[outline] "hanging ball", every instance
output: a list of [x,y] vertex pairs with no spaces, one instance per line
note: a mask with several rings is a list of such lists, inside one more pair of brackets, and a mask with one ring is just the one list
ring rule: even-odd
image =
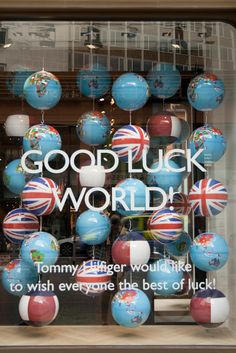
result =
[[149,97],[149,87],[145,79],[141,76],[135,73],[125,73],[117,78],[113,84],[112,89],[112,95],[118,107],[126,111],[134,111],[139,109],[143,107],[146,103]]
[[31,326],[38,327],[46,326],[53,322],[58,315],[59,307],[59,303],[58,298],[53,292],[45,291],[32,291],[21,297],[19,304],[19,313],[22,320],[27,324]]
[[207,289],[205,290],[199,290],[192,298],[190,304],[190,312],[192,317],[195,322],[204,327],[209,328],[213,328],[217,327],[221,325],[226,321],[229,316],[230,308],[228,300],[224,294],[220,291],[216,289]]
[[152,263],[149,270],[148,275],[148,281],[155,293],[161,295],[166,296],[174,294],[181,290],[181,281],[183,277],[184,273],[176,267],[176,262],[170,259],[161,259]]
[[41,231],[30,234],[28,238],[24,240],[21,246],[20,253],[22,260],[26,262],[28,265],[35,266],[39,266],[40,268],[44,265],[48,266],[56,264],[59,254],[59,246],[56,238],[49,233]]
[[219,79],[215,74],[209,73],[204,73],[195,77],[189,84],[187,94],[189,102],[196,110],[203,111],[210,111],[217,108],[222,102],[224,98],[225,90],[223,81]]
[[181,216],[173,211],[170,210],[165,208],[160,210],[156,211],[149,217],[147,226],[151,233],[154,239],[155,239],[164,244],[176,241],[181,234],[183,230],[183,221]]
[[25,294],[29,291],[29,286],[37,283],[39,277],[36,269],[26,263],[21,259],[14,259],[6,265],[3,269],[1,278],[4,289],[9,293],[16,296],[21,296]]
[[47,215],[51,214],[54,210],[57,204],[56,198],[54,195],[53,191],[57,193],[59,199],[61,195],[60,189],[54,181],[49,178],[39,177],[33,179],[26,184],[21,194],[22,202],[25,208],[33,213],[38,216]]
[[117,130],[113,136],[112,141],[112,150],[118,155],[119,159],[123,162],[128,163],[128,153],[132,154],[131,155],[131,159],[134,163],[140,161],[145,153],[147,153],[149,149],[149,137],[147,133],[140,127],[135,125],[126,125],[121,128]]
[[[33,178],[40,175],[38,174],[40,173],[35,174],[26,172],[23,168],[21,163],[21,159],[16,159],[7,164],[3,172],[3,183],[8,190],[17,195],[19,195],[23,190],[27,182]],[[36,167],[31,160],[26,159],[25,163],[28,168],[32,170],[36,170]]]
[[81,187],[102,187],[105,185],[106,177],[105,169],[103,166],[93,165],[95,166],[90,165],[89,166],[85,166],[81,167],[81,169],[79,173],[79,179]]
[[111,86],[111,77],[106,67],[100,64],[92,64],[94,65],[84,67],[80,70],[77,76],[76,82],[79,90],[84,96],[92,98],[99,98],[106,94],[109,90]]
[[200,163],[205,164],[212,164],[220,159],[224,155],[226,148],[226,141],[223,135],[221,130],[210,126],[206,124],[203,126],[196,129],[191,135],[189,141],[189,147],[191,151],[192,156],[202,149],[203,150],[199,156],[195,159]]
[[151,140],[151,146],[155,147],[158,146],[163,146],[174,143],[181,135],[181,127],[182,129],[181,120],[172,112],[168,112],[162,111],[164,112],[156,113],[149,118],[147,124],[147,131],[150,136]]
[[[146,186],[141,180],[133,178],[128,178],[121,181],[116,184],[116,188],[120,188],[122,190],[117,192],[118,196],[121,191],[124,195],[123,199],[124,203],[119,201],[120,200],[116,200],[116,211],[123,216],[131,216],[140,215],[144,213],[146,205]],[[128,205],[127,206],[127,209],[125,209],[124,204]],[[135,210],[133,206],[132,206],[134,203],[135,207]]]
[[133,265],[140,264],[145,264],[149,261],[150,257],[150,247],[148,242],[143,235],[135,231],[131,231],[125,235],[119,236],[115,241],[112,246],[112,254],[113,262],[117,264]]
[[[24,152],[27,152],[33,150],[42,152],[39,154],[30,153],[29,157],[32,161],[39,161],[43,160],[47,153],[53,150],[60,150],[62,144],[60,135],[58,131],[53,127],[49,125],[39,124],[40,125],[35,125],[30,128],[25,134],[23,140],[23,146]],[[50,156],[49,161],[53,160],[58,155],[54,154]]]
[[102,243],[106,240],[109,235],[111,230],[111,226],[109,218],[106,214],[101,212],[88,210],[82,213],[81,213],[76,222],[76,234],[80,236],[80,240],[84,243],[88,245],[97,245]]
[[84,143],[88,145],[96,146],[105,144],[109,136],[110,136],[111,126],[110,122],[106,115],[100,112],[96,111],[91,111],[83,114],[80,118],[77,123],[76,130],[78,138]]
[[76,283],[78,283],[80,287],[79,287],[81,292],[86,295],[93,296],[103,293],[107,290],[107,286],[111,281],[112,275],[111,271],[108,270],[106,262],[99,260],[95,259],[91,259],[83,262],[79,268],[76,274]]
[[59,81],[56,76],[49,72],[43,70],[35,73],[28,77],[24,84],[24,96],[28,104],[34,108],[41,110],[47,110],[52,108],[59,102],[62,93],[62,89]]
[[180,186],[182,182],[183,176],[182,172],[179,172],[178,169],[180,168],[178,164],[171,160],[168,160],[168,164],[164,159],[162,167],[159,162],[159,161],[153,163],[150,168],[154,172],[149,172],[147,175],[147,184],[151,186],[157,186],[164,190],[165,192],[169,193],[169,188],[172,187],[175,191]]
[[34,118],[28,115],[24,114],[15,114],[13,115],[9,115],[6,120],[4,124],[5,131],[7,136],[12,137],[23,137],[28,129],[33,125],[36,123],[36,118]]
[[188,195],[185,194],[181,192],[175,192],[171,200],[169,199],[166,205],[166,208],[168,208],[171,210],[172,210],[181,215],[188,215],[191,211],[191,207],[189,202]]
[[189,234],[183,231],[176,241],[174,241],[168,244],[166,244],[166,249],[169,254],[173,256],[179,257],[184,256],[188,253],[192,242],[191,238]]
[[6,237],[10,242],[18,244],[20,243],[32,233],[38,231],[39,229],[39,220],[34,214],[23,208],[16,208],[8,213],[5,217],[3,221],[3,232]]
[[178,69],[172,64],[168,63],[161,63],[154,66],[148,73],[147,77],[147,81],[150,87],[151,93],[153,96],[164,99],[174,96],[177,92],[181,85],[181,76]]
[[222,212],[226,206],[228,201],[228,193],[226,189],[222,183],[217,180],[213,179],[202,179],[196,182],[191,189],[189,193],[189,199],[190,205],[196,215],[205,217],[210,216],[214,216]]
[[221,269],[226,263],[228,259],[229,253],[229,249],[227,243],[224,238],[220,235],[213,233],[202,233],[195,238],[192,245],[190,249],[190,256],[193,263],[196,267],[205,272],[214,271]]
[[113,319],[120,325],[125,327],[134,328],[139,326],[143,324],[147,320],[149,316],[151,311],[151,307],[149,299],[145,293],[139,289],[124,289],[117,292],[113,298],[111,305]]

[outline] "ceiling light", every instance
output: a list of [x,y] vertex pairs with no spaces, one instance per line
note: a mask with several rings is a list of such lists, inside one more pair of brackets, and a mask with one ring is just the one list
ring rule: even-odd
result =
[[12,43],[9,42],[9,43],[4,44],[3,47],[5,49],[9,48],[10,46],[11,48]]
[[84,42],[84,45],[88,47],[89,49],[93,49],[102,48],[103,46],[100,39],[100,30],[93,26],[88,26],[87,30],[83,32],[81,32],[81,36],[86,36],[86,38]]

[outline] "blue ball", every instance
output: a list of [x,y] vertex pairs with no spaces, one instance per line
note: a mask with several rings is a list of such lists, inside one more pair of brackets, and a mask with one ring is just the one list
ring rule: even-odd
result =
[[79,72],[76,80],[77,86],[81,93],[87,97],[94,98],[99,98],[106,94],[109,90],[111,85],[111,77],[109,73],[106,68],[103,65],[99,64],[94,64],[90,67],[82,68]]
[[189,234],[185,232],[183,232],[176,241],[166,244],[166,248],[169,254],[173,256],[177,256],[177,257],[186,255],[188,252],[192,243],[191,238]]
[[[132,216],[139,215],[143,214],[145,210],[146,190],[146,185],[140,180],[133,178],[129,178],[119,182],[119,183],[115,186],[120,188],[124,191],[125,195],[123,200],[124,204],[124,206],[121,201],[117,201],[116,204],[116,211],[120,214],[124,216]],[[142,206],[143,210],[134,210],[132,206],[132,196],[134,200],[134,206],[137,208]],[[119,196],[121,192],[117,191],[117,195]],[[125,204],[128,208],[128,210],[125,209]]]
[[143,107],[146,103],[149,97],[149,87],[145,79],[141,76],[137,74],[133,73],[125,73],[117,78],[112,87],[112,95],[118,107],[126,111],[132,111],[137,110]]
[[[47,153],[53,150],[60,150],[62,144],[60,135],[58,131],[54,127],[47,125],[41,124],[37,124],[39,125],[35,125],[28,129],[24,136],[23,141],[23,148],[25,152],[32,150],[40,151],[43,154],[39,155],[33,153],[29,155],[29,158],[34,161],[39,161],[43,160]],[[58,155],[54,154],[48,160],[53,160]]]
[[206,272],[219,270],[221,268],[225,265],[228,259],[229,253],[228,245],[223,237],[217,234],[213,233],[202,233],[195,238],[193,243],[190,249],[190,253],[191,259],[194,265],[201,270]]
[[6,85],[8,89],[14,96],[19,97],[24,97],[24,95],[23,91],[25,82],[28,77],[33,74],[33,73],[34,72],[27,69],[24,70],[22,69],[19,71],[13,72],[8,78],[6,82]]
[[198,128],[191,134],[189,141],[189,147],[191,151],[192,157],[196,153],[201,149],[203,149],[202,153],[195,159],[200,163],[205,164],[211,164],[217,161],[224,155],[226,148],[227,144],[225,139],[222,133],[219,129],[211,127],[209,125],[205,125]]
[[148,280],[151,285],[151,283],[155,283],[160,286],[155,290],[155,293],[161,295],[166,296],[171,295],[177,293],[180,289],[177,284],[181,285],[180,284],[180,283],[183,277],[183,271],[180,271],[173,266],[177,263],[172,260],[168,259],[160,259],[151,264],[150,267],[148,274]]
[[188,89],[187,94],[189,102],[196,110],[203,111],[210,111],[217,108],[223,100],[225,92],[224,84],[222,80],[218,79],[216,75],[208,73],[204,73],[195,77],[190,83]]
[[109,119],[105,115],[100,112],[96,111],[92,111],[83,114],[80,118],[77,124],[76,129],[77,135],[80,140],[87,145],[91,145],[96,146],[105,144],[109,136],[110,136],[111,126]]
[[38,264],[39,268],[40,268],[44,265],[50,266],[55,264],[58,258],[59,254],[59,246],[57,241],[55,237],[50,234],[46,232],[39,231],[34,233],[28,238],[24,240],[21,246],[20,253],[22,260],[26,262],[27,264],[35,266]]
[[[147,181],[148,185],[153,186],[157,186],[164,190],[165,192],[169,192],[169,187],[173,187],[174,191],[175,190],[181,185],[183,177],[183,172],[171,171],[165,162],[166,161],[163,161],[163,165],[161,169],[159,171],[149,172],[147,175]],[[171,168],[178,169],[181,167],[178,164],[171,160],[168,160],[169,164]],[[154,170],[160,166],[160,165],[159,161],[155,162],[151,165],[151,169]]]
[[35,73],[28,77],[24,85],[24,95],[27,102],[30,105],[34,108],[41,110],[47,110],[53,108],[59,101],[61,97],[62,91],[60,83],[56,76],[51,73],[42,70]]
[[[20,259],[14,259],[4,267],[2,274],[2,282],[3,286],[7,292],[16,296],[21,296],[27,293],[31,289],[27,286],[38,282],[38,275],[37,270]],[[22,290],[15,291],[20,288]]]
[[[23,190],[26,183],[33,178],[34,178],[40,175],[38,174],[34,174],[28,173],[24,170],[23,170],[20,159],[16,159],[16,160],[11,161],[5,168],[3,172],[3,182],[6,187],[13,193],[19,195]],[[36,169],[36,168],[32,162],[28,160],[26,160],[26,164],[28,168],[32,169]]]
[[115,294],[111,303],[112,315],[115,321],[120,325],[125,327],[134,328],[139,326],[143,324],[148,318],[150,314],[151,308],[150,302],[147,296],[144,292],[139,289],[127,289],[121,290]]
[[88,245],[97,245],[103,243],[107,238],[110,233],[111,229],[111,225],[108,216],[103,213],[96,211],[88,210],[82,213],[81,213],[76,222],[76,234],[80,236],[80,240],[84,243]]
[[161,98],[165,99],[174,96],[180,87],[181,83],[181,76],[177,68],[174,67],[173,64],[165,63],[162,63],[155,65],[153,69],[148,72],[147,79],[148,84],[149,84],[152,95]]

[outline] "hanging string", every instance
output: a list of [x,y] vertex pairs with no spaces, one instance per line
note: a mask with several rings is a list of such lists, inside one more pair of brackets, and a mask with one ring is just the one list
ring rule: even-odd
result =
[[204,114],[204,125],[207,125],[208,123],[208,114],[207,110]]
[[162,106],[163,110],[164,112],[165,110],[165,98],[163,98]]
[[93,106],[92,104],[93,108],[93,111],[95,111],[95,97],[93,96],[92,102]]
[[22,95],[21,100],[21,110],[23,114],[24,111],[24,98]]
[[41,124],[43,125],[45,122],[45,112],[43,109],[41,112]]
[[129,125],[132,125],[132,111],[129,111]]
[[43,53],[42,60],[42,71],[45,71],[45,58]]

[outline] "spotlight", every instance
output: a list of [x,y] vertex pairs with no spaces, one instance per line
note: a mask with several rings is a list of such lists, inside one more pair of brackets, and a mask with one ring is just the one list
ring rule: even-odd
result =
[[88,26],[87,31],[83,32],[81,32],[81,36],[86,36],[86,38],[84,42],[84,45],[88,47],[89,49],[93,49],[102,48],[103,46],[100,39],[100,30],[93,26]]

